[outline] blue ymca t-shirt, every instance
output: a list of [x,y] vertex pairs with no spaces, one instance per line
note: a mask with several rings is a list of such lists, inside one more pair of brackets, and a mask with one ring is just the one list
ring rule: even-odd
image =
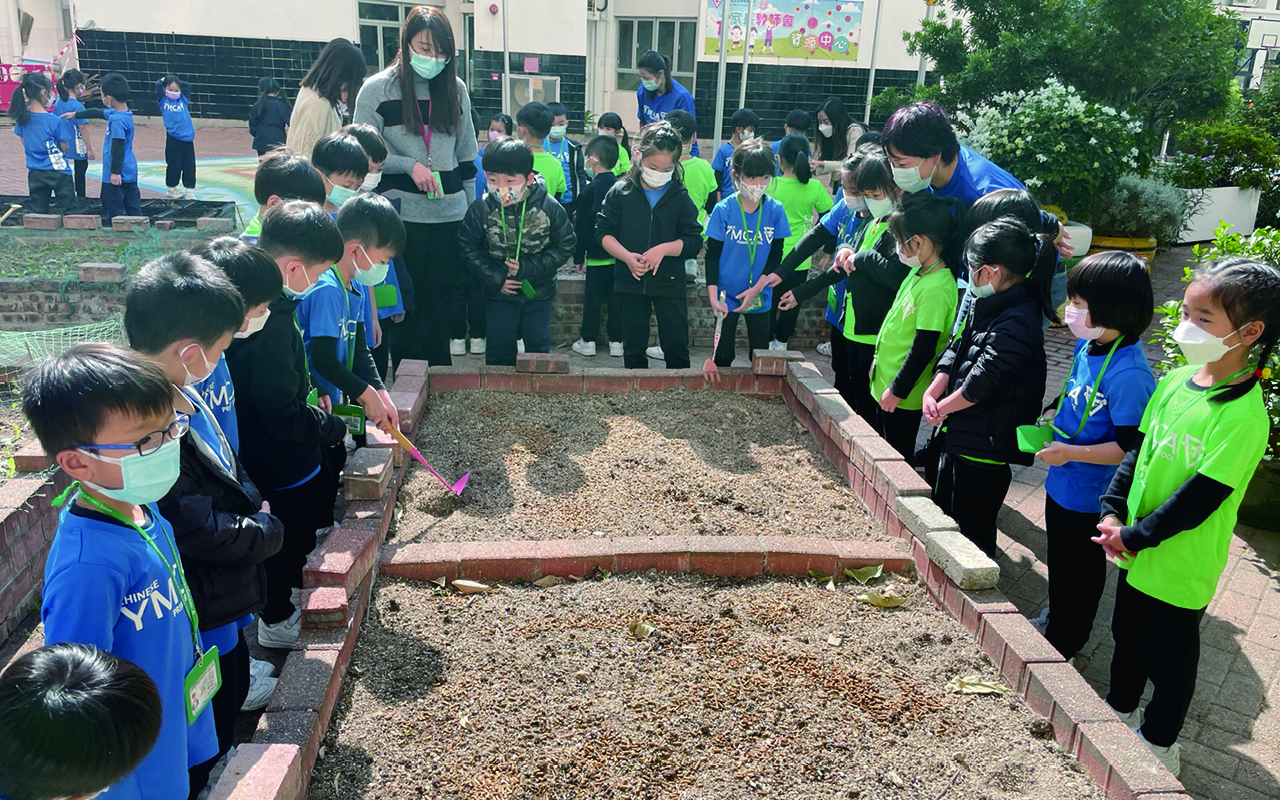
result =
[[968,206],[991,191],[1008,188],[1022,190],[1026,187],[1015,177],[980,154],[962,145],[959,154],[955,171],[946,185],[933,191],[938,195],[956,198]]
[[193,123],[189,109],[189,99],[185,94],[180,96],[178,100],[171,100],[162,93],[158,102],[167,134],[181,141],[193,141],[195,133]]
[[[776,140],[770,144],[776,162],[778,158],[780,148],[781,140]],[[780,161],[775,167],[776,173],[775,171],[776,176],[782,176]],[[805,152],[808,156],[811,151],[807,148]]]
[[[1078,445],[1098,444],[1116,440],[1116,426],[1136,426],[1140,424],[1148,402],[1154,391],[1156,382],[1140,343],[1122,346],[1115,353],[1102,378],[1093,407],[1093,411],[1079,436],[1069,438],[1079,427],[1090,392],[1107,355],[1088,355],[1088,341],[1078,340],[1071,371],[1068,377],[1066,394],[1053,420],[1056,430],[1055,440]],[[1118,466],[1075,462],[1069,462],[1061,466],[1050,466],[1045,489],[1052,499],[1066,509],[1094,514],[1100,511],[1099,498],[1108,488]]]
[[569,143],[567,139],[563,139],[559,142],[554,142],[548,137],[543,140],[542,147],[548,153],[556,157],[560,162],[565,176],[566,188],[561,198],[561,204],[567,204],[573,200],[573,177],[571,163],[571,152]]
[[[74,136],[74,142],[67,155],[71,160],[80,161],[87,160],[87,145],[83,137],[82,128],[87,120],[72,118],[64,121],[71,125]],[[53,114],[60,116],[65,113],[72,113],[83,110],[86,106],[73,96],[69,95],[67,100],[57,99],[52,109]]]
[[137,161],[133,149],[133,143],[135,128],[132,110],[115,111],[111,109],[103,109],[103,115],[107,122],[107,131],[104,141],[102,157],[103,167],[102,181],[110,183],[112,142],[116,139],[123,139],[125,153],[120,175],[123,183],[135,183],[138,179]]
[[14,133],[22,139],[27,170],[55,171],[70,174],[71,168],[67,154],[60,148],[59,143],[67,144],[69,151],[75,140],[75,134],[71,125],[55,114],[47,112],[29,113],[27,124],[15,124]]
[[237,418],[235,408],[235,392],[224,352],[210,375],[194,386],[210,410],[234,451],[238,453],[239,442]]
[[[677,109],[686,111],[696,119],[694,100],[690,92],[673,78],[669,78],[670,87],[666,93],[661,95],[647,91],[642,84],[637,88],[638,118],[640,127],[665,119],[669,112]],[[695,157],[701,154],[695,141],[690,151]]]
[[726,199],[737,191],[733,183],[731,165],[734,148],[731,142],[725,142],[718,149],[713,157],[712,166],[714,170],[722,171],[722,179],[720,188],[722,200]]
[[[140,765],[103,795],[114,800],[185,800],[189,793],[188,768],[217,756],[218,746],[210,707],[188,726],[185,709],[184,680],[195,664],[192,624],[179,598],[171,571],[136,530],[73,504],[63,508],[45,566],[45,582],[41,613],[46,643],[68,642],[90,644],[136,664],[156,683],[162,702],[162,723],[157,743]],[[153,504],[147,506],[150,522],[144,529],[171,564],[177,552],[172,530]]]
[[[837,239],[837,248],[843,245],[852,246],[857,232],[863,223],[863,219],[857,215],[840,197],[821,219],[819,224]],[[842,280],[829,290],[825,318],[831,324],[842,330],[842,320],[845,307],[845,294],[847,290],[847,281]]]
[[316,372],[311,349],[312,337],[331,337],[337,339],[336,359],[345,365],[348,351],[355,340],[357,324],[364,321],[366,315],[367,299],[360,293],[340,286],[334,270],[330,269],[324,273],[317,282],[317,286],[308,294],[297,308],[296,315],[303,334],[304,344],[315,381],[321,392],[328,395],[335,404],[341,402],[341,394],[335,385]]
[[[791,234],[785,210],[777,200],[767,195],[762,198],[760,206],[754,212],[745,214],[745,227],[743,210],[737,195],[718,202],[708,219],[706,237],[724,242],[720,258],[718,288],[725,292],[729,312],[738,312],[740,305],[737,295],[751,287],[763,273],[774,239],[784,239]],[[766,287],[760,294],[762,305],[758,310],[750,313],[766,313],[772,306],[772,287]],[[755,243],[753,259],[749,245],[754,239]]]

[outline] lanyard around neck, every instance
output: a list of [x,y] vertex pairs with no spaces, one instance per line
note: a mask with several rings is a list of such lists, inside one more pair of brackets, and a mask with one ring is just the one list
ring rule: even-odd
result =
[[[749,286],[754,284],[754,269],[755,265],[754,261],[757,250],[760,224],[762,214],[764,197],[762,197],[755,213],[757,216],[755,227],[751,238],[746,244],[749,256]],[[747,226],[747,215],[741,201],[741,196],[739,196],[739,205],[742,221],[742,228],[745,236]]]
[[426,147],[427,155],[427,166],[431,167],[431,137],[432,139],[430,124],[432,101],[429,96],[428,103],[428,107],[427,118],[422,121],[424,143]]
[[[527,189],[526,195],[523,199],[521,205],[520,221],[518,230],[515,254],[514,260],[519,263],[522,241],[525,212],[527,208]],[[509,248],[509,243],[506,220],[506,207],[503,206],[500,213],[500,217],[503,229],[503,240],[504,248]]]
[[338,284],[339,289],[343,296],[346,307],[342,337],[347,349],[346,358],[346,366],[348,371],[352,371],[354,362],[354,334],[348,339],[347,327],[351,320],[351,309],[348,289],[341,275],[334,264],[331,270]]
[[[1050,423],[1053,430],[1068,439],[1073,439],[1081,434],[1092,414],[1093,406],[1102,380],[1113,356],[1119,347],[1123,337],[1118,337],[1107,355],[1090,391],[1079,426],[1074,434],[1069,435]],[[1064,383],[1058,402],[1058,408],[1060,413],[1070,379],[1069,377]],[[1087,345],[1083,352],[1086,360],[1089,354]],[[1074,362],[1071,370],[1074,372]]]
[[[1251,372],[1251,368],[1247,366],[1241,370],[1213,384],[1206,390],[1202,392],[1195,392],[1191,400],[1178,410],[1173,418],[1178,419],[1198,400],[1207,399],[1214,392],[1238,378]],[[1149,442],[1144,442],[1141,450],[1140,461],[1135,472],[1135,476],[1144,476],[1159,446],[1148,447]],[[1180,386],[1172,389],[1166,394],[1152,416],[1153,421],[1162,418],[1165,409]]]

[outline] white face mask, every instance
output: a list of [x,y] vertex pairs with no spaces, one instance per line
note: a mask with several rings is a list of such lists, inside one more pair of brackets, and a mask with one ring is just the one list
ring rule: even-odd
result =
[[[1218,361],[1230,351],[1244,344],[1240,342],[1230,346],[1225,343],[1226,337],[1217,337],[1188,320],[1183,320],[1174,330],[1172,337],[1189,364],[1202,365]],[[1232,333],[1238,335],[1238,329]]]
[[375,190],[379,184],[381,179],[382,174],[380,170],[379,172],[369,172],[363,182],[361,187],[361,191],[366,192],[371,192]]
[[743,197],[752,202],[759,202],[764,195],[767,189],[767,185],[741,183],[738,188],[739,192]]
[[674,175],[674,171],[661,171],[642,166],[641,172],[644,183],[648,186],[655,189],[664,187],[671,181]]
[[912,269],[916,269],[922,266],[922,263],[918,256],[919,254],[910,256],[905,255],[903,250],[900,245],[896,250],[897,257],[899,258],[900,262]]
[[265,326],[265,323],[270,315],[270,309],[266,309],[263,314],[258,317],[248,319],[248,324],[245,330],[235,332],[232,338],[242,339],[246,339],[258,332]]
[[1106,330],[1102,327],[1091,327],[1087,325],[1085,320],[1088,314],[1088,310],[1069,305],[1065,308],[1064,320],[1073,335],[1080,339],[1091,341],[1099,339]]
[[862,196],[845,194],[843,198],[846,206],[855,213],[869,209],[866,201]]
[[307,281],[307,285],[305,289],[301,290],[295,290],[286,281],[283,287],[284,293],[289,297],[297,299],[306,297],[315,287],[316,283],[311,280],[305,269],[301,269],[301,271]]
[[892,167],[892,172],[895,183],[905,192],[910,193],[921,191],[929,186],[938,165],[936,161],[927,177],[922,177],[919,170],[921,165],[910,167]]
[[753,140],[755,137],[755,130],[744,130],[739,137],[742,142],[747,142]]
[[819,124],[818,129],[821,135],[825,137],[831,137],[833,133],[834,129],[833,125],[829,124]]
[[200,382],[208,378],[216,366],[216,363],[211,365],[208,361],[203,348],[194,343],[179,352],[179,358],[182,359],[185,353],[190,349],[194,347],[200,352],[204,367],[204,373],[200,375],[193,374],[186,366],[185,361],[183,364],[185,375],[184,386],[190,386]]
[[[982,299],[990,297],[996,293],[995,280],[995,267],[983,266],[978,271],[971,274],[970,289],[972,296],[976,299]],[[980,285],[976,284],[976,276],[983,269],[989,269],[991,277],[986,284]]]
[[558,126],[551,126],[549,134],[549,138],[554,141],[560,141],[564,139],[567,133],[567,125],[560,125]]

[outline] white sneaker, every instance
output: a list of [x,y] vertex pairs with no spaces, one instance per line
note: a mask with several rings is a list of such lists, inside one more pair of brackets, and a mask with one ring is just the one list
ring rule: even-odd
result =
[[580,339],[572,344],[573,351],[583,356],[589,357],[593,357],[597,355],[597,346],[595,342],[588,342]]
[[619,342],[613,342],[609,342],[610,356],[616,358],[622,358],[624,353],[623,343]]
[[184,200],[195,200],[196,198],[195,189],[186,189],[184,193]]
[[1146,740],[1140,729],[1134,729],[1138,737],[1169,771],[1175,777],[1179,776],[1180,769],[1180,757],[1181,745],[1175,741],[1171,746],[1161,746],[1155,745]]
[[292,649],[296,643],[301,629],[301,612],[296,609],[288,619],[278,623],[268,624],[259,619],[258,626],[258,641],[260,646],[271,649]]
[[517,339],[517,354],[523,354],[526,352],[524,343],[523,339]]
[[646,349],[646,356],[651,359],[665,361],[664,353],[660,346],[653,346]]
[[818,344],[816,348],[817,352],[822,355],[828,357],[832,357],[832,345],[829,341]]
[[1034,629],[1043,636],[1046,635],[1047,627],[1049,620],[1049,607],[1045,606],[1036,617],[1028,619]]
[[1141,727],[1143,720],[1142,708],[1139,706],[1130,712],[1123,714],[1112,708],[1112,710],[1117,716],[1122,723],[1136,731]]
[[167,187],[166,191],[169,199],[182,199],[183,193],[179,187],[175,186],[173,187]]
[[[312,552],[314,552],[320,548],[332,532],[336,526],[329,526],[318,530],[317,529],[315,536],[316,546]],[[294,605],[297,605],[296,600]]]
[[243,713],[261,710],[267,706],[278,683],[278,678],[272,677],[255,678],[251,676],[249,690],[246,698],[240,709]]
[[450,339],[450,354],[453,356],[462,356],[466,355],[467,349],[465,339]]
[[482,355],[486,353],[487,347],[487,342],[486,338],[472,338],[470,341],[470,353],[473,355]]
[[770,341],[768,348],[771,351],[784,351],[788,349],[786,344],[775,339]]
[[271,662],[256,659],[251,657],[249,670],[251,676],[259,678],[275,677],[276,668]]

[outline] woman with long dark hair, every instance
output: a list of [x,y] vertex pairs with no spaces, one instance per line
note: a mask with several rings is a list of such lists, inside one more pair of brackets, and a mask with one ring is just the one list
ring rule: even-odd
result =
[[[469,95],[455,68],[455,39],[448,19],[440,9],[419,6],[409,12],[401,33],[399,54],[395,63],[367,80],[356,101],[355,121],[371,125],[381,132],[389,150],[379,191],[391,199],[398,200],[407,235],[403,259],[418,290],[417,301],[393,335],[392,357],[395,364],[404,358],[426,359],[433,365],[451,365],[451,356],[464,354],[467,323],[466,269],[458,245],[459,228],[475,191],[477,145]],[[477,339],[484,333],[472,331]]]
[[309,157],[316,142],[341,128],[347,121],[349,103],[359,92],[367,71],[362,50],[347,39],[339,38],[329,42],[301,82],[289,123],[287,146],[297,154]]
[[[664,119],[671,110],[683,110],[696,117],[692,93],[671,76],[671,62],[669,58],[651,49],[637,59],[637,72],[642,84],[637,89],[638,119],[640,128]],[[691,151],[692,156],[700,155],[696,141]]]
[[840,191],[840,174],[843,162],[855,153],[858,140],[866,130],[863,126],[850,118],[842,102],[838,97],[829,96],[816,111],[817,133],[814,141],[815,147],[810,160],[814,175],[832,175],[830,182],[833,191]]

